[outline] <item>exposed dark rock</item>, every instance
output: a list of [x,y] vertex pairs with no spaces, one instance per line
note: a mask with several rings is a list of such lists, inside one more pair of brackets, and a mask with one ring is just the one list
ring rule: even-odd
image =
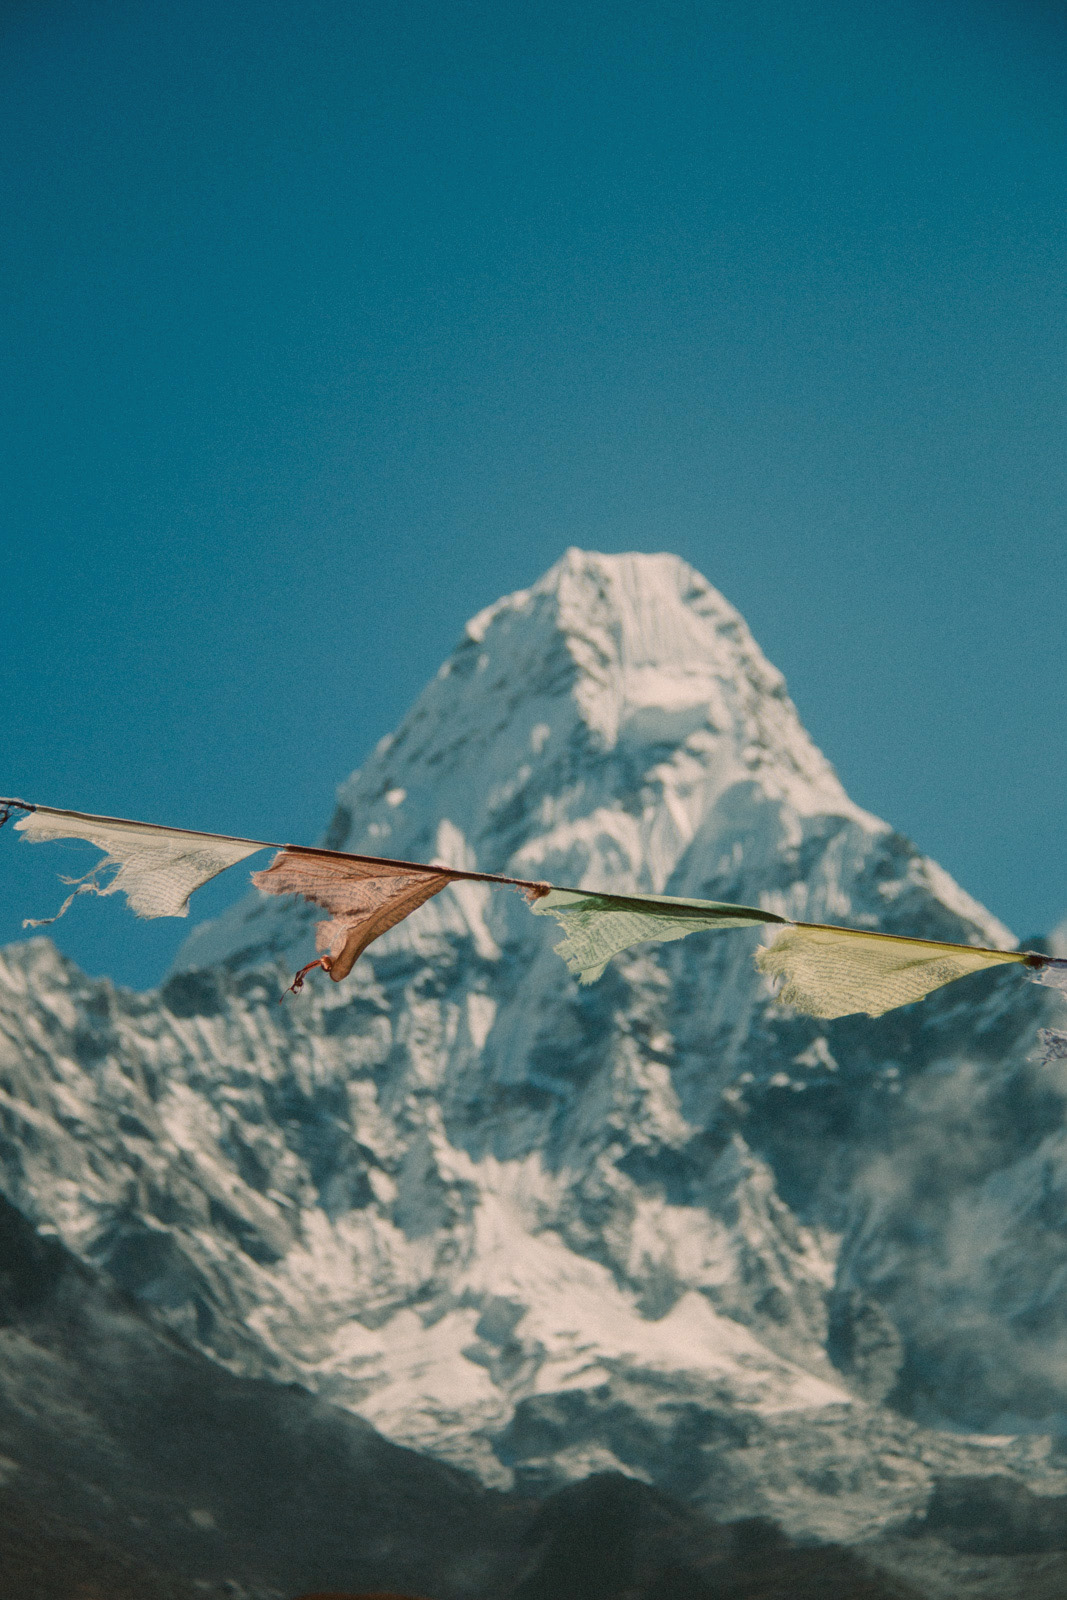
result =
[[1036,1495],[1022,1483],[1000,1474],[985,1476],[969,1476],[937,1480],[921,1529],[947,1539],[956,1549],[989,1554],[1017,1554],[1067,1550],[1067,1496]]
[[770,1524],[718,1526],[651,1488],[617,1473],[598,1474],[541,1502],[488,1491],[470,1476],[386,1442],[364,1423],[298,1388],[238,1378],[189,1349],[52,1239],[43,1238],[0,1197],[0,1592],[6,1600],[281,1600],[301,1593],[426,1595],[427,1600],[667,1600],[819,1594],[822,1600],[902,1600],[907,1591],[875,1577],[860,1559],[833,1546],[799,1550]]
[[796,1547],[771,1523],[759,1518],[717,1526],[693,1515],[659,1492],[630,1478],[599,1473],[551,1497],[539,1510],[526,1537],[540,1548],[533,1566],[508,1593],[508,1600],[919,1600],[909,1585],[875,1572],[860,1556],[833,1546]]
[[[97,1594],[166,1600],[216,1593],[283,1595],[314,1587],[426,1589],[443,1600],[476,1592],[495,1564],[502,1502],[473,1478],[387,1442],[357,1418],[297,1388],[238,1378],[184,1346],[123,1295],[100,1281],[53,1240],[42,1239],[6,1201],[0,1200],[0,1563],[3,1600],[72,1600]],[[78,1566],[83,1588],[69,1586]]]

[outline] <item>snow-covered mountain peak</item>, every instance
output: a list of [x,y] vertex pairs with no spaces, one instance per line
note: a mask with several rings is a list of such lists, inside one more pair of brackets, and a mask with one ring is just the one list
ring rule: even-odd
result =
[[[822,1023],[778,1007],[750,959],[757,932],[708,933],[624,953],[598,984],[580,989],[551,950],[559,932],[510,893],[467,882],[442,893],[372,946],[342,985],[319,979],[282,1007],[276,961],[291,970],[310,954],[314,908],[256,896],[193,935],[176,972],[156,995],[132,995],[76,973],[44,939],[19,944],[0,961],[0,1177],[8,1195],[222,1362],[302,1381],[358,1410],[389,1434],[507,1482],[514,1473],[551,1484],[612,1464],[669,1486],[685,1479],[732,1517],[761,1509],[832,1537],[917,1510],[931,1472],[990,1460],[987,1449],[922,1436],[880,1407],[882,1398],[979,1423],[1067,1411],[1067,1314],[1061,1289],[1064,1150],[1059,1063],[1035,1067],[1038,1028],[1056,1024],[1060,998],[1008,972],[965,980],[911,1012]],[[788,915],[953,940],[1010,944],[1013,936],[907,840],[850,802],[737,613],[701,576],[673,556],[568,553],[541,580],[480,613],[402,723],[341,787],[327,842],[361,852],[473,866],[601,888],[635,888],[765,905]],[[1040,1266],[1019,1275],[1020,1238]]]
[[[341,787],[326,841],[331,847],[474,867],[590,887],[756,900],[789,914],[878,922],[882,905],[903,889],[883,886],[874,905],[857,906],[840,879],[891,830],[853,803],[801,724],[780,673],[764,657],[739,612],[696,570],[670,554],[602,554],[571,549],[538,581],[481,611],[400,725]],[[272,953],[293,957],[309,947],[306,911],[250,900],[223,920],[191,935],[178,965],[245,964]],[[498,945],[510,915],[497,909],[495,930],[486,924],[487,898],[468,889],[420,912],[420,926],[439,930],[459,913],[483,950]],[[800,854],[811,832],[841,836],[827,882],[813,884],[805,874],[782,883],[781,852]],[[936,895],[995,942],[1011,942],[1011,934],[941,875]],[[900,856],[892,878],[917,874],[930,889],[932,869]],[[406,926],[389,937],[402,944],[413,936]]]
[[542,629],[547,654],[555,645],[568,653],[575,668],[574,692],[591,725],[601,731],[609,748],[627,714],[650,706],[670,713],[704,705],[718,680],[734,681],[741,673],[762,693],[783,695],[784,679],[763,657],[740,614],[694,569],[671,553],[606,555],[571,548],[533,587],[502,598],[468,623],[465,636],[488,649],[504,620],[521,615]]
[[[763,656],[739,612],[697,571],[670,553],[606,555],[572,548],[534,586],[502,598],[469,621],[461,643],[387,749],[394,763],[411,724],[427,720],[426,713],[453,718],[462,700],[471,712],[493,711],[487,722],[494,742],[508,734],[509,754],[547,753],[548,742],[574,736],[576,725],[587,732],[590,752],[612,752],[622,743],[661,750],[700,733],[729,738],[750,761],[794,770],[836,804],[850,804],[828,765],[811,744],[786,697],[784,677]],[[437,763],[457,746],[450,726],[445,747],[435,743],[424,752]],[[547,720],[526,727],[536,701]]]

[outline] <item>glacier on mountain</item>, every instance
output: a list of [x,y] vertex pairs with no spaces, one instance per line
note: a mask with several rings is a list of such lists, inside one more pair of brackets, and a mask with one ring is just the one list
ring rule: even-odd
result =
[[[821,1023],[779,1007],[751,961],[759,930],[709,934],[625,953],[597,985],[580,990],[551,950],[557,931],[510,892],[457,883],[375,944],[343,986],[320,984],[278,1006],[282,977],[312,956],[313,907],[252,897],[191,935],[161,990],[138,996],[86,978],[38,938],[0,956],[0,1186],[28,1214],[165,1316],[180,1334],[235,1371],[295,1379],[361,1414],[391,1438],[477,1470],[488,1483],[553,1486],[613,1465],[729,1516],[767,1510],[796,1532],[853,1538],[922,1507],[933,1475],[1010,1469],[1042,1487],[1067,1489],[1056,1440],[1067,1415],[1067,1159],[1064,1062],[1036,1062],[1037,1035],[1063,1006],[1010,971],[968,979],[904,1013]],[[741,901],[794,917],[1013,949],[1015,937],[907,840],[850,801],[736,610],[676,557],[570,552],[536,584],[482,611],[400,726],[342,786],[324,839],[329,846],[601,889]]]

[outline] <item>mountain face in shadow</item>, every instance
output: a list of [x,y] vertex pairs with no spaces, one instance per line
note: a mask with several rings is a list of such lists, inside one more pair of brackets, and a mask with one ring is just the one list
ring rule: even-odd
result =
[[[751,1577],[751,1529],[718,1528],[641,1483],[608,1473],[539,1503],[485,1489],[477,1479],[391,1444],[356,1418],[297,1388],[238,1378],[191,1350],[0,1200],[0,1591],[7,1600],[272,1600],[309,1592],[424,1595],[429,1600],[611,1600],[655,1594],[684,1579],[696,1595],[736,1592],[723,1586]],[[799,1552],[770,1527],[756,1540],[778,1577],[818,1566],[825,1596],[867,1593],[881,1600],[897,1594],[846,1551]]]
[[100,1594],[137,1597],[293,1592],[316,1585],[368,1589],[432,1584],[444,1596],[470,1593],[470,1570],[490,1559],[495,1530],[491,1496],[475,1479],[388,1443],[365,1423],[297,1388],[239,1378],[193,1351],[76,1260],[55,1239],[42,1239],[9,1203],[0,1201],[0,1450],[3,1454],[0,1590],[7,1600]]
[[539,1510],[525,1535],[528,1542],[539,1547],[533,1566],[509,1593],[516,1600],[621,1600],[632,1595],[643,1600],[769,1600],[786,1595],[792,1600],[919,1600],[912,1586],[875,1569],[855,1553],[832,1546],[796,1548],[774,1524],[755,1518],[716,1528],[654,1490],[618,1474],[598,1474],[553,1495]]

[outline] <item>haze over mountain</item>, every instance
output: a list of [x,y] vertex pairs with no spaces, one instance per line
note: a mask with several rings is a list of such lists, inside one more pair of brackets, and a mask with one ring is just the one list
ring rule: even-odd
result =
[[[476,1472],[488,1486],[558,1490],[597,1471],[621,1469],[721,1519],[767,1514],[795,1535],[859,1540],[924,1511],[935,1477],[1009,1472],[1044,1492],[1067,1492],[1058,1441],[1067,1411],[1067,1165],[1064,1063],[1037,1064],[1037,1031],[1061,1016],[1060,999],[1009,970],[964,980],[908,1011],[823,1023],[782,1010],[750,960],[759,932],[707,933],[625,953],[594,987],[579,989],[551,949],[559,933],[509,892],[466,883],[449,889],[375,944],[342,986],[320,979],[279,1006],[282,979],[312,954],[313,908],[254,897],[192,934],[168,983],[146,996],[87,979],[40,938],[7,948],[0,962],[0,1184],[12,1200],[214,1360],[245,1376],[295,1380],[365,1418],[391,1439]],[[672,556],[603,556],[571,550],[535,585],[481,612],[393,736],[341,788],[325,837],[331,846],[575,884],[757,903],[786,915],[1009,948],[1015,937],[911,843],[850,801],[737,612],[697,573]]]

